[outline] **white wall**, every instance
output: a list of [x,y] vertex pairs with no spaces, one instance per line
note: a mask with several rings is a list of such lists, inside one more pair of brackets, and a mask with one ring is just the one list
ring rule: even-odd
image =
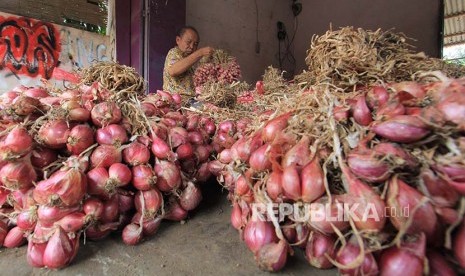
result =
[[187,24],[196,27],[200,34],[201,39],[199,47],[208,45],[213,47],[225,49],[238,59],[238,62],[241,67],[243,78],[247,82],[252,83],[261,78],[265,69],[270,65],[278,65],[276,56],[278,46],[277,33],[277,21],[282,21],[287,26],[291,26],[292,18],[292,14],[289,5],[290,1],[282,0],[256,0],[258,8],[258,39],[261,45],[260,53],[255,53],[257,22],[255,0],[187,0],[187,15],[186,20]]
[[[201,45],[208,45],[229,50],[231,54],[237,57],[242,69],[244,80],[251,83],[259,79],[268,65],[273,65],[277,67],[277,21],[283,21],[290,36],[294,25],[294,19],[290,7],[292,0],[256,0],[259,11],[259,40],[261,44],[261,50],[260,54],[255,54],[256,29],[255,0],[187,0],[186,22],[199,30],[201,38]],[[311,38],[314,34],[322,35],[328,30],[331,22],[334,30],[344,26],[352,26],[375,30],[380,27],[384,30],[395,28],[395,32],[402,32],[418,41],[414,43],[418,51],[422,51],[431,56],[439,56],[439,1],[435,0],[298,0],[303,6],[303,11],[298,17],[298,28],[294,43],[294,55],[296,59],[296,74],[306,68],[305,61],[306,51],[309,47]],[[285,63],[284,69],[290,65]]]

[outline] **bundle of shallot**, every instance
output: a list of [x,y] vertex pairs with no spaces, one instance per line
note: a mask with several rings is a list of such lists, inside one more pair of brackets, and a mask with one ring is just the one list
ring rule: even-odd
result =
[[[410,268],[412,275],[421,275],[425,270],[461,272],[463,250],[459,249],[463,232],[464,199],[465,145],[462,122],[456,118],[464,115],[461,97],[465,95],[464,81],[441,78],[441,82],[425,85],[415,82],[391,83],[385,86],[362,87],[351,93],[328,89],[317,93],[318,86],[280,103],[267,120],[249,123],[255,128],[235,137],[234,124],[224,121],[212,142],[219,158],[209,163],[209,169],[228,190],[232,206],[231,223],[240,233],[247,246],[253,253],[260,268],[273,271],[283,268],[293,248],[304,248],[309,264],[318,268],[329,268],[334,266],[344,275],[392,273]],[[451,260],[438,257],[441,252],[449,252]]]
[[0,106],[3,120],[0,124],[0,204],[2,216],[0,223],[0,242],[5,247],[18,247],[28,242],[27,260],[31,266],[55,269],[63,268],[72,262],[78,250],[80,237],[93,240],[101,240],[113,232],[121,231],[123,243],[134,245],[155,233],[163,219],[181,221],[200,204],[202,197],[200,182],[207,181],[211,174],[207,167],[213,150],[210,144],[217,127],[210,118],[196,114],[180,112],[181,98],[179,94],[172,94],[162,91],[146,96],[126,90],[119,91],[96,82],[91,82],[72,89],[49,92],[42,89],[22,88],[2,96]]
[[229,84],[239,80],[241,78],[241,74],[240,67],[234,57],[230,56],[223,50],[216,50],[212,56],[211,60],[200,65],[196,70],[194,76],[194,86],[199,87],[208,82],[216,82],[225,83]]

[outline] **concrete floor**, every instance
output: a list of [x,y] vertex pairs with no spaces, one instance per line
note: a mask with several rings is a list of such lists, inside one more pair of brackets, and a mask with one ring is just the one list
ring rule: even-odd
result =
[[[263,272],[258,269],[253,258],[253,254],[248,250],[244,242],[240,240],[238,232],[230,225],[229,220],[231,209],[229,203],[216,183],[205,184],[204,194],[204,202],[185,224],[167,222],[163,222],[157,234],[137,246],[126,246],[116,234],[98,242],[87,242],[81,246],[77,256],[70,266],[59,271],[31,268],[26,261],[26,246],[15,249],[0,249],[0,275],[146,275],[269,275],[269,273]],[[289,259],[285,269],[278,274],[283,275],[319,275],[324,276],[337,274],[337,270],[317,270],[308,265],[300,251],[296,251],[295,255]]]

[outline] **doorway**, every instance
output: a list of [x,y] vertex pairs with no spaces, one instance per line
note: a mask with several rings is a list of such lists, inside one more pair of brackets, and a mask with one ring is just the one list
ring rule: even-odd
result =
[[163,0],[116,0],[116,12],[117,20],[116,24],[117,40],[116,55],[119,63],[135,68],[137,72],[142,75],[147,82],[147,92],[150,93],[162,88],[163,80],[163,70],[165,58],[167,53],[175,44],[176,31],[181,27],[185,25],[186,15],[186,0],[167,1]]

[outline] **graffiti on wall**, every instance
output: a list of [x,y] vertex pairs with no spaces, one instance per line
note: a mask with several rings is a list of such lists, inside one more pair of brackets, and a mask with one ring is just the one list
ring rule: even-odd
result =
[[0,12],[0,93],[7,91],[18,85],[33,86],[42,85],[45,78],[49,84],[61,89],[64,85],[62,76],[63,72],[71,72],[88,66],[97,61],[111,61],[114,56],[110,49],[110,37],[77,29],[44,22]]
[[0,16],[0,70],[9,70],[14,74],[23,74],[33,78],[39,76],[48,79],[52,76],[53,69],[58,65],[61,48],[59,33],[54,25],[23,17],[17,18]]

